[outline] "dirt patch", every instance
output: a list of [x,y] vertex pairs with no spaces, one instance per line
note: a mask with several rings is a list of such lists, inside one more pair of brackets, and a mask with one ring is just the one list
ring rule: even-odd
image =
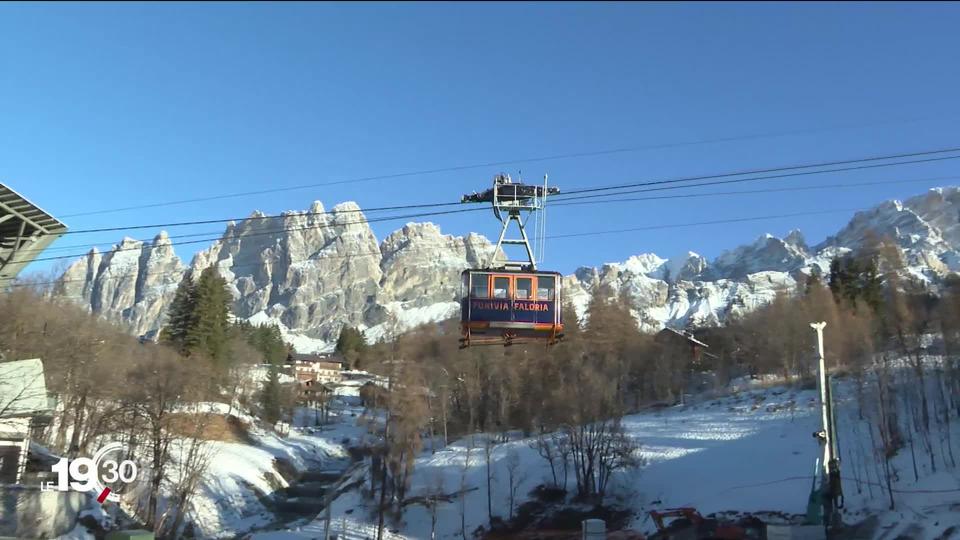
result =
[[536,488],[531,494],[537,497],[520,505],[513,519],[508,521],[494,520],[490,531],[484,531],[482,538],[489,540],[505,538],[544,539],[579,539],[582,521],[588,519],[603,519],[606,523],[606,527],[609,532],[620,531],[621,535],[616,538],[632,538],[633,531],[624,531],[632,516],[632,512],[625,509],[596,505],[573,504],[567,505],[562,503],[563,497],[558,501],[548,501],[557,498],[555,493],[543,490],[541,485],[539,492]]
[[187,437],[198,436],[205,440],[232,442],[244,444],[254,444],[245,423],[235,416],[209,413],[194,414],[186,413],[176,413],[171,416],[171,428],[174,433]]

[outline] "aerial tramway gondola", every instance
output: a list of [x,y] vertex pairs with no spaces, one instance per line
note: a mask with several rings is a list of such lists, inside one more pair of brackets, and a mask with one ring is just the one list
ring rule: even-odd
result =
[[[545,208],[547,195],[560,192],[556,187],[541,186],[513,182],[507,174],[495,176],[493,187],[483,192],[463,196],[462,202],[491,203],[496,217],[501,221],[502,227],[498,241],[490,260],[485,268],[463,270],[462,275],[461,304],[461,347],[483,344],[497,344],[510,345],[516,343],[543,342],[550,346],[563,337],[562,304],[562,276],[557,272],[538,270],[533,250],[526,232],[523,214],[529,217]],[[504,245],[522,245],[525,249],[528,261],[522,262],[499,258]],[[505,238],[511,222],[516,222],[521,238]]]

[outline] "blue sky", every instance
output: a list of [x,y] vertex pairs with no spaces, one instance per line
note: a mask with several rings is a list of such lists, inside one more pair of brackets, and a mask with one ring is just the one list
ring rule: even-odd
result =
[[[537,156],[765,134],[751,139],[457,171],[65,219],[71,229],[244,216],[256,208],[269,213],[352,200],[364,207],[458,200],[461,194],[486,188],[499,170],[539,179],[544,173],[565,189],[901,152],[958,145],[960,8],[957,4],[582,4],[572,3],[274,4],[5,4],[0,6],[0,179],[57,216],[155,202]],[[851,189],[558,207],[549,212],[549,233],[557,234],[867,206],[957,181],[941,180]],[[851,215],[841,212],[809,217],[554,240],[548,243],[546,267],[566,272],[651,251],[666,257],[690,250],[712,257],[767,232],[782,235],[797,227],[814,243],[841,227]],[[960,174],[956,162],[947,162],[778,181],[775,186],[919,179]],[[496,224],[487,212],[433,218],[445,232],[497,234]],[[61,238],[55,246],[118,241],[123,232]],[[374,223],[380,239],[403,222]],[[222,229],[208,226],[170,229],[172,235]],[[188,261],[198,246],[183,246],[177,252]],[[129,235],[147,239],[157,231],[135,231]],[[51,263],[34,263],[32,270],[49,270]]]

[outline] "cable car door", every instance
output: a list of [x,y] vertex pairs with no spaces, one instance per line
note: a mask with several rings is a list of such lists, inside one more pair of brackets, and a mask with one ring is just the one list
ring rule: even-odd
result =
[[516,276],[515,281],[513,307],[514,321],[528,323],[552,323],[552,303],[538,297],[537,280],[545,278],[534,276]]

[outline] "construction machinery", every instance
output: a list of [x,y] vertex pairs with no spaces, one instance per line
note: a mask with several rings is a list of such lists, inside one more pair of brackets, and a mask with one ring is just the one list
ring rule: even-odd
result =
[[[648,513],[657,527],[657,533],[651,536],[649,540],[735,540],[758,539],[763,538],[763,523],[755,519],[756,523],[745,521],[739,524],[721,521],[717,519],[705,518],[694,508],[690,507],[677,508],[661,510],[653,510]],[[667,524],[666,518],[675,518]]]

